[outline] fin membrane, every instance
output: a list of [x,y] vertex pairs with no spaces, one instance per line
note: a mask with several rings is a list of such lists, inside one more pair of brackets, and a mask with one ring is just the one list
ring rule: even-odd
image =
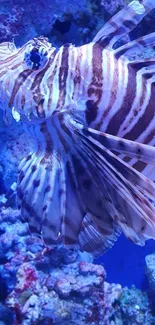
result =
[[153,166],[155,166],[155,147],[148,145],[129,140],[112,135],[89,128],[84,128],[83,126],[83,133],[86,133],[87,137],[88,135],[92,141],[96,140],[97,141],[105,147],[110,150],[113,151],[120,153],[132,158],[136,158],[137,159]]
[[[80,124],[75,121],[71,121],[71,117],[67,118],[62,117],[57,119],[54,126],[56,131],[53,136],[57,135],[56,144],[51,150],[51,152],[34,153],[25,158],[20,165],[20,169],[18,183],[18,204],[21,209],[22,215],[28,221],[31,231],[38,233],[44,240],[47,245],[56,245],[60,240],[68,248],[76,247],[90,252],[96,256],[111,247],[122,230],[127,237],[137,244],[143,245],[146,239],[155,238],[155,208],[149,201],[147,197],[155,200],[155,184],[149,180],[124,162],[109,150],[118,148],[120,153],[122,144],[117,142],[119,142],[118,138],[106,136],[100,132],[85,128]],[[122,148],[122,152],[129,152],[131,147],[131,155],[137,155],[136,149],[136,145],[130,141],[125,140],[126,147]],[[144,160],[152,161],[148,148],[145,146],[142,156]]]
[[[155,209],[153,206],[143,195],[144,194],[148,197],[155,198],[155,184],[136,171],[111,152],[103,147],[100,143],[95,141],[86,134],[81,138],[81,143],[79,143],[79,147],[81,146],[82,157],[86,153],[87,160],[89,160],[89,167],[92,177],[92,182],[89,181],[89,191],[96,186],[96,191],[98,185],[100,192],[98,190],[98,196],[101,200],[103,205],[101,210],[103,217],[99,216],[97,212],[97,207],[95,210],[95,193],[93,194],[94,189],[88,194],[83,188],[82,180],[79,179],[83,199],[87,207],[88,211],[102,219],[105,216],[109,216],[118,223],[127,237],[131,239],[137,244],[144,244],[146,238],[155,238]],[[96,225],[96,218],[94,222]]]
[[97,257],[101,255],[112,247],[122,232],[121,229],[115,221],[113,224],[113,226],[110,234],[105,235],[104,231],[104,227],[103,230],[100,226],[100,232],[97,228],[94,222],[93,221],[94,215],[92,219],[91,213],[87,213],[82,222],[82,225],[81,230],[78,237],[80,248],[82,251],[86,251],[90,253],[95,257]]
[[[155,41],[155,32],[152,33],[147,35],[139,38],[135,40],[121,46],[114,50],[114,54],[117,58],[121,56],[128,57],[130,62],[132,62],[136,61],[135,57],[137,56],[137,58],[140,53],[142,57],[143,52],[147,50],[145,49],[152,49],[152,53],[154,51]],[[148,54],[148,59],[150,56],[150,51]],[[134,54],[134,58],[132,59],[133,54]],[[143,62],[145,59],[145,58],[144,57]],[[150,60],[150,62],[154,60]],[[145,56],[146,58],[146,53]],[[146,59],[148,61],[149,61],[149,60]]]
[[141,1],[135,0],[118,12],[115,16],[110,19],[98,33],[93,40],[94,43],[96,43],[100,44],[103,48],[107,48],[112,49],[114,44],[125,35],[127,34],[134,29],[147,14],[154,8],[155,8],[155,4],[154,0],[145,0]]

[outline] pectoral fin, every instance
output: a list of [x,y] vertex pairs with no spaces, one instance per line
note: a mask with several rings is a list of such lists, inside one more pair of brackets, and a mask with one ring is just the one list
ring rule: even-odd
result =
[[[34,153],[26,158],[20,165],[20,170],[18,184],[18,203],[23,216],[28,221],[31,231],[39,233],[42,237],[47,245],[56,245],[60,240],[68,248],[76,247],[82,250],[88,251],[95,255],[101,254],[106,250],[111,247],[122,230],[126,236],[139,245],[143,245],[148,238],[155,238],[155,207],[150,203],[148,198],[155,200],[155,184],[123,161],[112,152],[112,149],[129,153],[134,156],[137,155],[137,145],[126,140],[122,142],[123,148],[120,139],[85,128],[74,120],[61,118],[54,126],[55,131],[50,132],[53,136],[54,147],[49,152],[49,145],[47,146],[48,152]],[[152,163],[150,152],[151,148],[143,147],[141,158]],[[49,123],[48,130],[50,129],[52,123]]]

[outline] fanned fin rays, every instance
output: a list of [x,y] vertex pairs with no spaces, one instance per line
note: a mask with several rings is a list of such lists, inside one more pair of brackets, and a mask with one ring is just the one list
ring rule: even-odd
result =
[[117,41],[125,35],[127,34],[134,29],[147,14],[155,7],[154,0],[147,0],[141,1],[135,0],[130,3],[130,4],[126,6],[107,22],[104,26],[97,34],[93,40],[94,43],[96,43],[100,44],[103,48],[107,48],[111,50],[112,50],[113,46],[116,42]]
[[[131,59],[131,57],[130,56],[136,53],[136,54],[141,53],[147,48],[153,48],[155,44],[155,32],[154,32],[150,34],[139,38],[135,40],[123,45],[119,47],[115,50],[113,50],[114,55],[118,58],[119,57],[129,57],[131,62],[133,61],[133,62],[137,60],[135,59]],[[147,61],[151,61],[155,60],[150,58],[151,59],[147,59]],[[143,60],[144,62],[144,59]]]
[[83,132],[90,136],[90,137],[93,141],[96,140],[109,150],[124,154],[129,157],[136,158],[139,160],[144,162],[153,166],[155,165],[155,147],[154,147],[140,143],[115,136],[89,128],[87,128],[83,127]]
[[[143,245],[147,239],[151,238],[155,239],[155,209],[148,199],[155,200],[155,184],[119,158],[115,153],[119,153],[154,166],[155,162],[154,148],[106,134],[86,127],[74,120],[77,112],[68,105],[65,112],[65,98],[68,94],[65,83],[68,78],[66,72],[68,68],[68,49],[63,48],[60,56],[54,72],[60,78],[56,90],[60,90],[57,103],[60,109],[54,111],[55,115],[52,115],[39,124],[34,124],[33,129],[39,144],[38,151],[26,157],[20,165],[17,196],[22,215],[28,222],[32,231],[38,233],[44,240],[47,245],[56,245],[60,240],[68,248],[76,247],[90,252],[96,256],[102,253],[113,245],[121,231],[136,244]],[[121,57],[124,67],[133,67],[134,71],[133,78],[138,77],[138,81],[145,77],[147,98],[148,104],[150,99],[151,87],[155,80],[155,59],[141,59],[128,58],[133,50],[138,51],[145,47],[154,46],[154,33],[138,40],[119,47],[113,51],[115,42],[135,28],[145,15],[155,8],[155,0],[145,0],[143,1],[133,1],[109,21],[99,32],[91,45],[102,54],[102,49],[107,49],[114,52],[115,59]],[[93,86],[91,90],[92,94],[98,94],[98,85],[102,86],[102,75],[94,92]],[[6,43],[1,48],[0,57],[2,57],[5,51],[10,51]],[[80,86],[80,74],[78,80],[74,79],[74,87],[76,83]],[[94,78],[93,83],[100,70],[97,65],[97,72]],[[67,69],[61,69],[67,63]],[[54,83],[50,84],[50,92]],[[119,108],[118,104],[117,113]]]
[[[148,199],[144,197],[142,193],[144,193],[146,197],[155,198],[155,184],[129,166],[109,150],[118,148],[121,153],[121,144],[119,139],[114,137],[105,137],[102,133],[89,129],[85,128],[80,124],[65,117],[65,119],[59,118],[54,126],[60,141],[52,151],[47,153],[29,155],[21,164],[18,185],[18,204],[21,206],[22,214],[29,223],[31,230],[39,233],[48,245],[54,245],[61,239],[67,248],[76,247],[90,252],[96,256],[103,253],[107,249],[112,246],[116,239],[122,229],[126,236],[138,244],[143,245],[146,239],[151,238],[155,238],[155,209]],[[130,147],[132,156],[137,155],[137,149],[140,146],[125,140],[123,149],[130,153]],[[149,149],[144,146],[146,150],[139,151],[139,157],[150,162],[154,161],[150,157]]]
[[[113,246],[116,240],[117,240],[121,233],[121,229],[116,222],[113,222],[113,228],[111,229],[111,233],[107,234],[105,234],[104,228],[102,232],[102,230],[100,226],[100,231],[98,230],[89,213],[87,213],[82,222],[82,226],[78,237],[80,248],[81,250],[86,251],[93,254],[93,256],[97,257],[105,252]],[[101,223],[100,224],[104,226],[104,222],[101,220],[97,220]]]

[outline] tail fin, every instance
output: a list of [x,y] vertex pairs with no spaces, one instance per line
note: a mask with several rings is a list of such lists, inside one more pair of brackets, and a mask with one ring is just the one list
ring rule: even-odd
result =
[[[155,238],[155,208],[149,201],[147,197],[155,199],[155,185],[145,177],[124,162],[108,149],[108,140],[104,146],[101,140],[103,135],[100,132],[97,137],[96,131],[84,128],[75,122],[60,120],[55,126],[57,139],[53,138],[56,143],[52,149],[45,152],[31,154],[21,163],[18,184],[18,203],[21,208],[22,214],[28,221],[31,230],[40,234],[48,245],[54,245],[61,239],[67,248],[77,247],[83,250],[94,252],[95,255],[100,254],[113,244],[120,232],[120,227],[125,235],[137,244],[143,245],[146,239]],[[125,151],[130,151],[131,141]],[[131,151],[134,153],[134,145]],[[149,156],[147,151],[146,160]]]

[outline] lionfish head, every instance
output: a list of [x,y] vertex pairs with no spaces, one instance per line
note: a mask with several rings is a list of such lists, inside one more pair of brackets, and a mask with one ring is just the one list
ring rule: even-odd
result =
[[45,93],[44,87],[41,86],[42,81],[48,69],[52,63],[52,55],[57,50],[49,43],[47,38],[43,37],[39,37],[29,41],[24,45],[20,48],[16,48],[14,43],[5,42],[0,44],[0,108],[2,108],[4,112],[4,119],[8,124],[13,112],[13,115],[18,121],[21,115],[31,120],[31,115],[38,118],[39,111],[41,115],[42,110],[41,108],[45,99]]

